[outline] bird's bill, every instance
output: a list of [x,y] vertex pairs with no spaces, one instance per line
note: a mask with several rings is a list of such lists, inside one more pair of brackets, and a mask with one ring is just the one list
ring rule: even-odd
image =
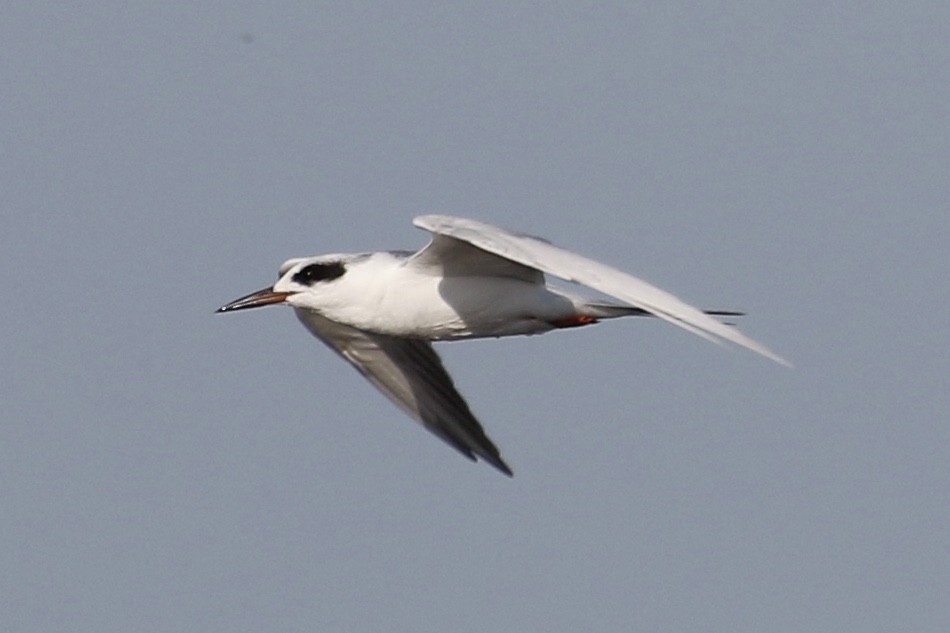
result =
[[287,292],[276,292],[271,288],[265,288],[233,301],[219,308],[216,312],[227,312],[259,307],[284,302],[287,297],[295,293]]

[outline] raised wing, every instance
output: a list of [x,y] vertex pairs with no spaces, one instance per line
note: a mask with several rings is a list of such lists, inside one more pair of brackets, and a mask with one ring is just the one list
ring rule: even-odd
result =
[[542,239],[512,232],[474,220],[438,215],[425,215],[414,218],[414,224],[439,236],[447,237],[466,242],[488,253],[566,280],[582,284],[629,303],[658,317],[714,342],[726,340],[747,348],[786,366],[792,365],[760,343],[746,336],[734,327],[724,324],[674,296],[638,278],[601,263],[553,245]]
[[457,239],[453,236],[433,233],[432,239],[428,245],[414,255],[407,261],[407,265],[434,275],[447,277],[470,276],[504,277],[517,279],[531,283],[544,284],[543,273],[538,269],[526,266],[511,259],[494,254],[486,249],[479,248],[464,240]]
[[434,434],[472,460],[481,458],[508,476],[513,474],[457,390],[439,357],[428,342],[418,339],[405,339],[370,333],[332,321],[312,311],[295,308],[298,318],[309,331],[350,363],[378,389],[413,418]]

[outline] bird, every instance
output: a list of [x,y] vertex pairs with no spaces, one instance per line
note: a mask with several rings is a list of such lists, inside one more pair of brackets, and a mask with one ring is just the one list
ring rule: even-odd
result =
[[[332,349],[409,416],[472,461],[483,460],[510,478],[514,474],[465,401],[432,345],[432,342],[539,334],[555,330],[588,326],[606,319],[630,316],[654,316],[717,343],[728,341],[791,368],[790,362],[718,318],[741,316],[741,311],[701,310],[635,276],[557,246],[544,239],[471,219],[442,215],[420,215],[412,223],[432,234],[429,243],[417,252],[401,250],[323,255],[288,259],[279,267],[277,283],[223,305],[215,312],[226,313],[276,304],[289,305],[308,331]],[[614,300],[587,297],[570,289],[548,285],[546,275],[599,291]]]

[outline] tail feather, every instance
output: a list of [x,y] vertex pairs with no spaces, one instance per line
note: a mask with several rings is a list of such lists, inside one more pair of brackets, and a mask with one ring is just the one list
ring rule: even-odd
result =
[[[600,319],[605,319],[629,316],[654,316],[648,311],[635,307],[605,302],[585,302],[581,308],[584,315]],[[739,317],[744,316],[745,312],[729,310],[703,310],[705,314],[718,317]]]

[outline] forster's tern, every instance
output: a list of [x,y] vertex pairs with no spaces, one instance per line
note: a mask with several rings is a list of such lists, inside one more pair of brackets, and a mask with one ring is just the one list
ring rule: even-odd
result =
[[[787,366],[789,362],[713,316],[737,316],[739,312],[701,311],[638,278],[533,237],[472,220],[438,215],[415,217],[413,224],[432,233],[431,242],[418,252],[399,251],[328,255],[290,259],[281,265],[276,284],[224,305],[217,312],[227,312],[279,303],[290,305],[305,328],[343,357],[387,397],[433,433],[471,459],[481,458],[509,476],[512,472],[465,403],[432,346],[431,341],[538,334],[556,329],[588,325],[607,318],[653,315],[715,342],[730,341]],[[586,298],[545,285],[544,273],[593,288],[625,303]]]

